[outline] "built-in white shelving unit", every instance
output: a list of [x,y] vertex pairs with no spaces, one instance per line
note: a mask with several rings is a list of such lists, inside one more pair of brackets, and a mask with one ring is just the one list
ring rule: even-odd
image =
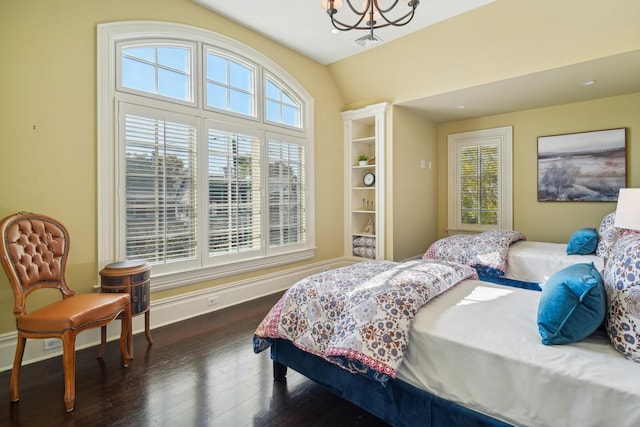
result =
[[[389,107],[389,103],[380,103],[356,110],[342,112],[344,124],[345,174],[345,255],[358,258],[385,259],[384,223],[385,195],[384,159],[385,155],[385,114]],[[358,158],[362,153],[368,157],[366,165],[360,165]],[[374,178],[373,184],[364,180],[366,174],[373,174]]]

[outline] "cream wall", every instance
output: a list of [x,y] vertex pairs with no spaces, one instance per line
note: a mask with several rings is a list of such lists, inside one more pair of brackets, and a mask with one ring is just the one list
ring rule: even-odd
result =
[[[437,165],[437,125],[405,108],[393,106],[389,114],[392,125],[388,127],[391,131],[390,143],[387,147],[388,158],[387,165],[388,190],[387,197],[387,257],[394,260],[401,261],[424,254],[430,243],[437,239],[437,229],[433,226],[437,221],[438,208]],[[425,167],[421,168],[421,161],[425,162]]]
[[[0,8],[0,142],[0,217],[22,210],[46,213],[63,221],[70,230],[72,241],[68,270],[69,284],[80,293],[89,292],[97,282],[97,242],[96,43],[96,24],[124,20],[158,20],[182,23],[208,29],[236,39],[263,53],[290,73],[315,98],[315,205],[317,254],[311,263],[343,256],[343,197],[335,188],[342,188],[342,169],[334,166],[342,163],[342,129],[340,113],[343,102],[325,67],[259,35],[227,20],[188,0],[1,0]],[[5,276],[0,273],[0,334],[16,330],[12,314],[13,298]],[[277,269],[236,276],[153,294],[153,300],[176,294],[210,287],[291,267],[284,266]]]
[[[372,103],[385,101],[399,103],[591,60],[640,49],[640,1],[626,0],[590,1],[580,0],[497,0],[491,3],[331,65],[329,70],[348,108],[358,108]],[[417,13],[429,12],[421,6]]]
[[513,189],[514,229],[522,232],[531,240],[566,243],[572,232],[583,227],[598,228],[602,217],[615,209],[615,202],[537,202],[537,137],[540,136],[627,127],[627,186],[640,188],[640,109],[640,93],[627,95],[553,107],[532,110],[443,124],[438,128],[438,183],[438,235],[444,237],[447,226],[447,134],[505,126],[513,126]]
[[[70,284],[80,292],[88,292],[97,281],[96,178],[96,24],[124,20],[162,20],[197,26],[227,35],[265,54],[295,77],[315,98],[316,240],[318,252],[314,262],[343,256],[343,196],[334,189],[343,187],[342,172],[336,173],[336,163],[342,164],[342,122],[339,112],[383,101],[401,102],[625,52],[640,49],[640,2],[627,0],[601,2],[577,0],[501,0],[326,67],[215,14],[189,0],[1,0],[0,7],[0,163],[0,218],[18,210],[45,212],[61,219],[69,227],[73,241],[69,269]],[[389,135],[391,189],[388,248],[393,259],[402,259],[421,251],[444,230],[446,174],[443,145],[445,133],[510,124],[514,126],[516,175],[515,224],[535,239],[562,240],[568,232],[555,218],[575,218],[591,223],[611,209],[611,204],[536,204],[531,158],[535,158],[534,140],[539,135],[626,126],[630,127],[630,170],[638,166],[638,122],[631,112],[638,111],[638,95],[440,125],[423,121],[402,108],[391,109]],[[0,332],[13,332],[12,298],[3,274],[0,279]],[[260,275],[273,270],[250,273],[155,294],[153,300]],[[438,157],[431,172],[414,168],[419,155]],[[640,186],[639,177],[631,174],[630,184]],[[553,220],[541,221],[548,214]]]
[[[400,103],[619,54],[640,50],[640,2],[624,0],[601,2],[577,0],[497,0],[492,3],[328,66],[330,72],[348,108],[358,108],[376,102]],[[535,170],[536,136],[629,126],[630,185],[640,186],[632,170],[640,164],[637,151],[632,146],[639,143],[634,136],[634,123],[637,134],[637,100],[624,98],[605,100],[437,125],[437,130],[427,125],[424,138],[428,150],[437,149],[437,221],[399,220],[402,203],[393,199],[392,220],[388,220],[387,245],[394,259],[402,259],[398,251],[404,240],[417,235],[443,237],[446,226],[446,133],[513,125],[516,146],[514,152],[514,227],[523,231],[533,240],[564,241],[578,223],[597,227],[600,218],[614,208],[613,203],[537,203]],[[392,165],[392,192],[405,191],[416,184],[399,159],[412,159],[415,148],[407,145],[400,133],[411,133],[394,107],[388,142],[394,158]],[[433,241],[426,237],[425,248]],[[422,204],[424,200],[416,198],[415,204]]]

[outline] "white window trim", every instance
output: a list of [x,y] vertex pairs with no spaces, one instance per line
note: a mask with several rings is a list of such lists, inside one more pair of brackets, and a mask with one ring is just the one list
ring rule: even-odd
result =
[[[513,230],[513,202],[512,192],[513,184],[512,161],[512,126],[503,127],[448,135],[448,224],[447,231],[451,233],[468,232],[480,232],[490,230]],[[497,143],[499,154],[499,201],[498,222],[497,226],[475,226],[459,223],[460,213],[459,189],[460,185],[457,154],[457,149],[460,144],[482,145],[490,142]]]
[[[299,136],[303,132],[307,141],[306,148],[306,175],[307,243],[303,248],[286,253],[246,260],[223,265],[209,266],[187,271],[162,275],[152,274],[152,290],[162,290],[197,283],[213,279],[310,259],[315,255],[314,154],[314,138],[313,131],[314,104],[312,96],[282,68],[264,55],[241,43],[225,36],[203,29],[181,24],[150,21],[127,21],[97,25],[97,81],[98,219],[98,262],[100,267],[118,260],[119,251],[116,231],[121,229],[121,220],[114,194],[123,197],[125,189],[118,186],[119,167],[117,162],[118,148],[116,143],[117,101],[113,95],[116,91],[116,74],[117,52],[116,46],[119,41],[136,38],[159,39],[184,38],[190,40],[196,40],[234,52],[240,52],[250,61],[260,64],[273,75],[281,76],[287,79],[284,83],[303,99],[305,111],[302,120],[302,129],[289,130],[282,126],[273,126],[274,131]],[[197,100],[202,88],[195,86]],[[258,101],[257,110],[263,108]],[[258,92],[263,91],[258,84]]]
[[[160,100],[166,100],[166,97],[158,94],[146,92],[131,88],[128,88],[122,85],[121,78],[122,72],[120,63],[118,61],[118,66],[115,74],[116,80],[116,87],[118,91],[125,92]],[[191,69],[190,71],[192,76],[197,67],[195,60],[196,55],[194,55],[196,46],[196,43],[183,41],[177,42],[174,40],[158,40],[158,44],[163,44],[168,46],[173,45],[176,47],[185,48],[189,49],[191,54],[191,60],[189,65]],[[183,100],[176,98],[172,98],[171,103],[182,104],[189,106],[193,106],[199,104],[199,94],[200,92],[196,82],[190,89],[190,100]],[[126,43],[118,45],[116,49],[116,57],[120,56],[122,50],[130,47],[140,45],[139,41],[131,40]]]

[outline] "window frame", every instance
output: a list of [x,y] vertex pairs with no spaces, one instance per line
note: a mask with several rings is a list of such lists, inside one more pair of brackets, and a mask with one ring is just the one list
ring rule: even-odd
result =
[[[264,83],[261,88],[264,92],[262,107],[264,111],[264,118],[265,122],[278,126],[288,128],[294,130],[300,129],[303,125],[304,122],[302,118],[302,106],[303,102],[294,94],[290,88],[274,75],[265,71],[265,75],[260,82]],[[280,90],[286,94],[291,99],[299,104],[298,107],[298,119],[300,123],[300,127],[292,126],[285,123],[277,122],[267,119],[267,111],[266,103],[269,98],[267,98],[266,89],[266,85],[267,81],[271,81],[272,84],[280,86]],[[280,111],[282,112],[283,103],[281,99],[279,101]]]
[[[125,187],[119,181],[124,173],[118,135],[119,103],[147,105],[177,113],[193,114],[194,106],[177,100],[167,101],[164,97],[146,93],[119,92],[118,46],[137,45],[136,41],[157,40],[162,43],[175,42],[179,44],[194,43],[192,76],[204,72],[204,52],[212,48],[219,52],[235,52],[230,58],[242,58],[248,63],[256,65],[256,118],[203,107],[205,103],[204,76],[194,77],[194,105],[205,113],[200,119],[197,131],[204,136],[206,120],[219,121],[233,127],[259,129],[263,147],[267,142],[267,135],[272,134],[304,143],[306,184],[305,188],[306,240],[302,245],[294,245],[286,250],[263,250],[261,255],[221,263],[200,261],[196,268],[170,272],[152,266],[152,290],[162,290],[311,259],[315,256],[314,179],[314,135],[313,128],[314,106],[313,98],[293,77],[267,57],[240,42],[208,30],[181,24],[151,21],[125,21],[97,25],[97,41],[98,179],[98,263],[104,265],[123,259],[122,244],[124,237],[118,230],[124,230],[123,212],[119,211],[119,200],[125,196]],[[288,94],[294,93],[301,106],[300,128],[264,120],[264,79],[268,76],[273,77]],[[207,202],[198,205],[198,237],[207,232],[207,220],[203,213],[207,208]],[[206,168],[207,160],[202,143],[198,143],[198,168]],[[198,176],[198,197],[202,197],[207,177],[204,173]],[[267,214],[262,213],[263,231],[269,222]],[[262,170],[266,185],[264,160]],[[264,146],[261,151],[266,155]]]
[[[448,224],[447,231],[453,234],[461,232],[470,232],[474,233],[492,230],[513,230],[513,203],[512,190],[513,186],[512,159],[513,144],[512,125],[504,127],[466,132],[448,135],[447,141],[448,147]],[[494,145],[498,145],[498,202],[497,225],[474,225],[461,223],[461,201],[460,196],[461,174],[458,153],[461,146],[471,146]]]
[[[196,56],[196,43],[183,40],[169,39],[163,40],[159,39],[155,41],[154,46],[163,45],[163,47],[181,47],[188,48],[190,52],[190,61],[191,77],[193,78],[197,66],[195,60]],[[155,93],[138,90],[124,86],[122,82],[122,70],[120,61],[116,61],[116,89],[118,92],[129,93],[139,96],[147,97],[159,100],[167,100],[167,97]],[[196,106],[199,102],[199,90],[195,81],[190,86],[190,100],[182,100],[178,98],[172,98],[171,102],[177,103],[189,106]],[[139,40],[133,39],[116,44],[116,57],[120,57],[123,49],[138,46],[146,45]]]
[[[259,100],[262,96],[261,84],[262,78],[260,71],[251,61],[232,51],[210,44],[203,44],[202,49],[202,59],[203,61],[202,68],[204,75],[201,81],[202,85],[202,108],[211,111],[216,111],[226,115],[232,115],[242,119],[260,121],[261,113]],[[247,115],[235,112],[230,109],[223,109],[213,106],[207,105],[207,86],[208,79],[206,73],[207,69],[206,58],[207,53],[225,57],[241,65],[253,70],[253,87],[252,110],[253,114]]]

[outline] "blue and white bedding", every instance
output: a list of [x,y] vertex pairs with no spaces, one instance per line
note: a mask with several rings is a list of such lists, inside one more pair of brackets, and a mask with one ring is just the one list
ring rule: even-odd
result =
[[499,277],[504,275],[507,268],[508,253],[510,245],[517,241],[526,240],[525,234],[515,231],[500,231],[496,230],[475,234],[458,234],[441,239],[433,243],[423,255],[423,259],[431,259],[456,262],[476,268],[480,273],[491,276]]
[[254,352],[260,352],[269,347],[273,338],[283,338],[292,342],[296,347],[336,364],[352,372],[365,375],[384,384],[395,376],[408,344],[408,332],[416,312],[425,304],[466,278],[477,278],[475,269],[464,265],[450,262],[427,260],[415,260],[402,263],[387,261],[374,261],[364,262],[316,274],[302,280],[289,289],[271,310],[257,328],[254,338]]
[[581,263],[593,263],[600,273],[604,270],[604,259],[596,254],[584,255],[567,255],[567,244],[528,241],[522,233],[514,231],[491,231],[478,234],[458,234],[441,239],[432,244],[423,256],[424,259],[432,259],[458,262],[475,268],[482,279],[502,284],[507,284],[532,289],[539,289],[536,284],[542,285],[556,272],[570,265]]

